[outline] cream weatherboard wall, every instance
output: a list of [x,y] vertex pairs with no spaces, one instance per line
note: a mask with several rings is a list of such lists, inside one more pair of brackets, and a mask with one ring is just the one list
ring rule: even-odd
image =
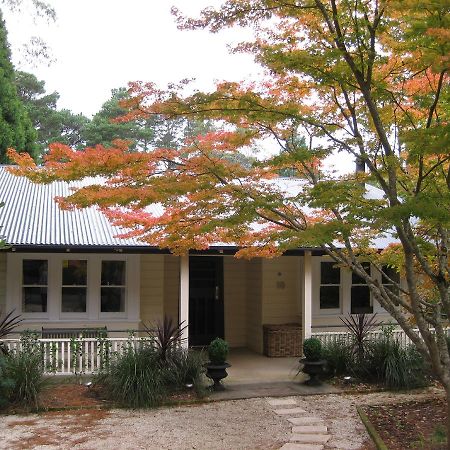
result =
[[0,314],[3,314],[7,312],[6,309],[6,266],[7,256],[5,252],[0,252]]
[[247,346],[252,350],[261,353],[263,348],[262,339],[262,263],[264,262],[259,258],[248,261],[247,272],[247,287],[246,291],[247,295]]
[[277,258],[263,260],[262,269],[262,280],[263,284],[262,293],[262,324],[271,324],[300,323],[301,317],[301,306],[300,302],[301,296],[300,285],[301,287],[300,258],[297,256],[284,256]]
[[178,322],[179,318],[179,297],[180,289],[179,285],[180,279],[180,258],[172,255],[164,255],[164,314],[172,318],[174,322]]
[[247,275],[248,261],[228,256],[223,257],[224,285],[224,312],[225,338],[231,347],[245,347],[247,344]]
[[165,267],[165,255],[144,254],[140,256],[140,313],[141,322],[145,323],[148,327],[152,327],[157,320],[161,320],[164,314],[164,289]]

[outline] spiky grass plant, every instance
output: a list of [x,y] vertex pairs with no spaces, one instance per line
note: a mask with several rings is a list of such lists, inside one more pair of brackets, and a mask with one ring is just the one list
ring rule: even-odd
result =
[[8,352],[6,345],[2,340],[6,338],[10,334],[14,331],[14,329],[24,320],[18,315],[14,315],[14,310],[12,310],[3,317],[0,321],[0,354],[7,354]]

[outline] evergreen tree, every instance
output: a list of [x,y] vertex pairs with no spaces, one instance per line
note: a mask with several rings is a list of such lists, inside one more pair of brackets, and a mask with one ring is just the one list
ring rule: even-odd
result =
[[26,110],[21,102],[16,89],[14,68],[11,62],[11,55],[7,39],[7,32],[1,11],[0,12],[0,162],[5,163],[9,161],[6,155],[6,150],[11,147],[21,152],[27,152],[34,157],[36,157],[36,148],[35,144],[36,134]]
[[66,144],[74,148],[81,146],[84,142],[82,135],[85,127],[89,123],[89,119],[81,114],[74,114],[68,109],[57,110],[57,103],[60,96],[58,92],[47,93],[45,87],[45,82],[37,79],[35,75],[26,72],[18,71],[15,74],[17,92],[26,109],[34,127],[37,132],[37,143],[39,154],[44,154],[50,143],[59,142]]

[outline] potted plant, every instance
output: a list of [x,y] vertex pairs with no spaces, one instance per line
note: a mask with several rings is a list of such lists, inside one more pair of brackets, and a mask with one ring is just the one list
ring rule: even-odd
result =
[[211,388],[216,391],[224,390],[224,386],[221,384],[221,380],[228,376],[226,369],[230,367],[231,365],[225,361],[228,355],[228,345],[226,341],[220,338],[216,338],[209,344],[208,349],[209,362],[206,366],[207,370],[206,376],[212,380],[214,383]]
[[321,380],[317,376],[323,373],[323,369],[326,362],[322,357],[322,345],[320,340],[316,338],[309,338],[304,340],[303,346],[303,350],[304,358],[301,359],[300,362],[303,366],[302,371],[310,376],[310,379],[305,382],[306,385],[316,386],[321,384]]

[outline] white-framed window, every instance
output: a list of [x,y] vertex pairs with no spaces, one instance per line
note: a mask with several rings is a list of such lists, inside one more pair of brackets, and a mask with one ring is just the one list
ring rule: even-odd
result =
[[23,313],[38,313],[43,314],[47,313],[48,305],[48,261],[44,259],[23,259],[21,266],[21,308]]
[[61,267],[62,275],[61,302],[61,313],[87,313],[87,307],[88,265],[88,261],[85,259],[63,259]]
[[[351,292],[350,296],[351,302],[351,314],[357,314],[366,313],[370,314],[373,313],[373,308],[370,290],[365,280],[361,277],[353,272],[352,271],[351,278]],[[364,269],[369,275],[371,271],[370,263],[362,263]]]
[[381,281],[383,286],[392,292],[397,295],[399,294],[400,274],[396,269],[388,266],[382,266],[382,272]]
[[101,265],[101,302],[100,309],[101,313],[125,313],[126,281],[126,261],[120,260],[102,260]]
[[320,276],[319,299],[319,306],[320,310],[339,310],[341,306],[341,280],[340,267],[337,267],[335,262],[327,261],[320,261]]
[[139,321],[140,282],[140,255],[53,253],[54,254],[10,253],[7,256],[7,308],[14,309],[26,319],[42,319],[64,321],[79,319],[84,321],[113,320]]

